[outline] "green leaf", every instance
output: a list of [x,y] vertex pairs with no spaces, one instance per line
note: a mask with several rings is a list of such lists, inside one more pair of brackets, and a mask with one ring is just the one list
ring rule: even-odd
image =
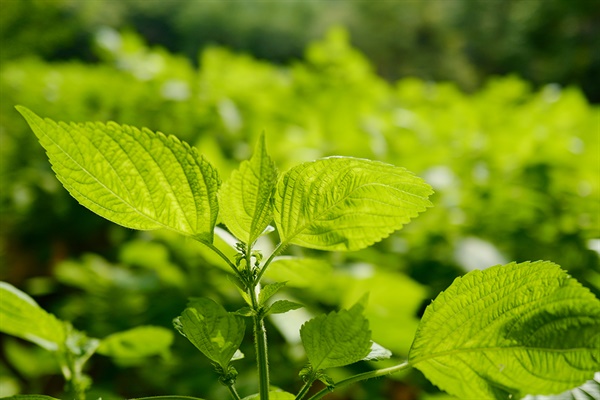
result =
[[276,282],[276,283],[265,285],[262,289],[259,294],[259,303],[260,305],[264,305],[268,299],[269,299],[280,290],[285,286],[286,286],[287,282]]
[[557,395],[550,395],[546,396],[542,395],[532,396],[530,395],[523,398],[523,400],[593,400],[600,399],[600,372],[597,372],[592,380],[587,381],[581,386]]
[[58,178],[73,197],[90,210],[113,222],[132,229],[147,230],[166,228],[211,243],[218,210],[217,193],[220,183],[216,170],[192,147],[173,136],[166,136],[162,133],[114,123],[102,123],[68,124],[40,118],[25,107],[17,106],[17,110],[23,115],[45,149]]
[[32,342],[50,351],[57,351],[64,346],[66,338],[65,325],[53,315],[44,310],[29,296],[8,283],[0,282],[0,331]]
[[2,397],[2,400],[58,400],[56,398],[44,395],[38,395],[32,394],[34,395],[15,395],[7,397]]
[[432,192],[431,188],[421,179],[402,168],[379,162],[362,159],[343,157],[332,157],[298,165],[287,172],[279,179],[274,200],[274,217],[282,242],[323,250],[358,250],[369,246],[399,229],[411,219],[431,205],[427,198]]
[[369,354],[362,360],[369,361],[377,361],[391,358],[392,352],[388,349],[387,349],[375,342],[372,342]]
[[[292,394],[287,392],[277,391],[270,391],[269,394],[269,400],[293,400],[297,397],[296,396]],[[241,400],[260,400],[260,396],[259,394],[255,394],[246,397]]]
[[266,314],[278,314],[285,313],[289,311],[298,309],[303,307],[303,305],[298,303],[287,300],[278,300],[271,305],[267,310]]
[[164,396],[155,396],[139,398],[129,399],[132,400],[203,400],[203,399],[195,397],[183,396],[175,396],[168,395]]
[[458,279],[427,308],[409,354],[409,363],[423,372],[436,386],[460,398],[487,398],[506,399],[510,395],[518,399],[527,394],[556,394],[582,384],[600,370],[600,301],[590,292],[552,262],[537,261],[493,267],[483,271],[474,271]]
[[368,321],[363,315],[364,305],[360,301],[348,310],[342,310],[319,316],[308,321],[301,327],[300,334],[307,356],[314,370],[344,366],[361,360],[369,354],[371,346],[371,334]]
[[168,350],[173,341],[173,332],[163,327],[151,326],[141,326],[129,330],[113,334],[103,339],[97,351],[100,354],[111,357],[118,358],[138,358],[161,354]]
[[227,311],[217,303],[207,298],[197,298],[191,300],[189,307],[184,310],[181,316],[175,319],[174,324],[177,330],[197,347],[203,354],[226,370],[244,337],[245,325],[243,318]]
[[239,168],[233,172],[229,180],[224,183],[219,193],[219,199],[221,206],[221,218],[233,234],[245,243],[252,244],[263,232],[273,219],[271,198],[277,177],[277,171],[274,163],[267,153],[264,134],[262,134],[256,146],[255,151],[251,159],[242,163]]

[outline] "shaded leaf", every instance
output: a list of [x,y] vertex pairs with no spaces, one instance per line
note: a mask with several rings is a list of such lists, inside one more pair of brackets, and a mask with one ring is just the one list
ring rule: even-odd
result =
[[129,228],[143,230],[166,228],[211,243],[218,211],[217,192],[220,182],[217,172],[194,148],[172,136],[111,122],[103,123],[68,124],[40,118],[25,107],[17,106],[18,111],[22,114],[46,151],[57,177],[73,197],[90,210],[111,221]]
[[273,219],[272,205],[270,201],[277,177],[277,171],[274,163],[266,152],[265,138],[263,133],[259,139],[253,155],[250,160],[242,162],[238,170],[234,171],[229,179],[223,185],[219,193],[219,199],[221,206],[221,218],[233,234],[245,243],[252,244],[262,234]]
[[433,192],[428,184],[403,168],[375,161],[345,157],[332,157],[298,165],[287,172],[279,179],[274,200],[274,217],[282,242],[306,247],[325,250],[360,250],[390,235],[431,205],[427,197]]
[[168,350],[173,341],[173,335],[172,331],[162,327],[150,326],[141,326],[129,330],[113,334],[103,339],[97,351],[100,354],[116,358],[135,358],[146,357],[163,353]]
[[558,266],[550,262],[539,261],[493,267],[483,271],[474,271],[458,279],[427,308],[409,354],[409,363],[422,371],[431,381],[442,389],[460,398],[488,398],[505,399],[510,395],[519,398],[527,394],[549,394],[560,393],[579,385],[592,377],[600,368],[600,301]]
[[181,316],[175,319],[174,324],[177,330],[197,347],[203,354],[226,370],[238,348],[243,338],[245,330],[245,324],[243,318],[227,311],[221,306],[208,298],[197,298],[191,300],[189,307],[184,310]]
[[0,331],[32,342],[50,351],[56,351],[63,347],[66,339],[65,324],[54,316],[44,310],[30,297],[25,293],[5,282],[0,282]]
[[369,323],[363,315],[364,305],[360,302],[348,310],[342,310],[319,316],[308,321],[301,328],[300,333],[303,345],[313,370],[344,366],[361,360],[369,354],[371,346]]

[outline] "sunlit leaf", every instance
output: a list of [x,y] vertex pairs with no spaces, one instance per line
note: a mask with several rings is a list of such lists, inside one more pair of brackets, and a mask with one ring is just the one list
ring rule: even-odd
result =
[[242,317],[226,311],[222,306],[207,298],[195,298],[190,302],[189,307],[185,309],[180,317],[176,318],[174,322],[176,329],[201,351],[207,357],[218,364],[225,370],[236,353],[243,338],[245,330],[245,324]]
[[135,358],[146,357],[163,353],[168,350],[173,341],[173,335],[172,331],[162,327],[152,326],[141,326],[129,330],[113,334],[103,339],[97,351],[100,354],[116,358]]
[[267,314],[279,314],[298,309],[304,306],[301,304],[287,300],[278,300],[271,305],[268,309]]
[[369,354],[371,347],[371,334],[368,321],[363,315],[364,307],[362,300],[348,310],[342,310],[324,315],[320,315],[306,322],[301,328],[300,333],[303,345],[313,370],[344,366],[361,360]]
[[57,177],[74,198],[90,210],[111,221],[129,228],[144,230],[167,228],[206,242],[212,242],[213,230],[218,213],[217,192],[220,182],[216,171],[194,148],[172,136],[111,122],[103,123],[68,124],[40,118],[27,108],[18,106],[18,110],[26,120],[46,151]]
[[5,282],[0,282],[0,331],[32,342],[50,351],[57,351],[64,345],[66,336],[64,323],[51,314],[42,309],[34,300],[25,293]]
[[388,349],[387,349],[380,345],[372,341],[369,354],[362,360],[369,361],[377,361],[390,358],[392,356],[392,352]]
[[[269,400],[293,400],[297,397],[296,396],[292,394],[287,392],[277,391],[270,391],[269,394]],[[241,400],[260,400],[260,396],[259,394],[255,394],[246,397]]]
[[324,250],[356,250],[364,248],[388,236],[430,206],[428,197],[432,192],[430,187],[421,179],[404,169],[380,162],[346,157],[331,157],[301,164],[291,169],[278,180],[274,202],[275,208],[274,215],[278,230],[283,242]]
[[487,398],[506,399],[510,395],[517,399],[527,394],[556,394],[580,385],[600,370],[600,301],[590,292],[553,263],[541,261],[493,267],[483,271],[474,271],[458,279],[427,308],[409,355],[410,364],[422,371],[431,381],[442,389],[460,398]]
[[592,380],[587,381],[582,385],[578,387],[556,395],[540,395],[532,396],[530,395],[523,398],[523,400],[595,400],[600,399],[600,372],[597,372]]
[[274,163],[266,152],[264,133],[259,139],[253,155],[250,160],[242,162],[238,170],[233,172],[229,180],[224,183],[219,193],[221,216],[222,220],[236,237],[246,243],[253,243],[263,232],[273,218],[271,198],[277,177],[277,171]]
[[4,397],[1,399],[6,400],[58,400],[56,398],[44,395],[13,395],[15,396]]
[[132,400],[203,400],[203,399],[195,397],[183,396],[175,396],[168,395],[164,396],[155,396],[139,398],[129,399]]
[[276,283],[265,285],[261,290],[259,294],[259,304],[263,304],[275,294],[284,287],[286,286],[287,282],[276,282]]

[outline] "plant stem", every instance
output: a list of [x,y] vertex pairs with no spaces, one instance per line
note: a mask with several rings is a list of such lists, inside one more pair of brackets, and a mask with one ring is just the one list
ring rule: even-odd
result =
[[304,385],[301,389],[297,395],[295,400],[301,400],[308,392],[314,381],[313,379],[309,379]]
[[233,271],[234,273],[237,277],[241,277],[239,270],[237,268],[226,255],[217,248],[214,244],[205,242],[200,242],[202,243],[212,250],[224,260]]
[[264,264],[258,273],[256,278],[255,279],[255,284],[259,282],[267,268],[276,256],[284,250],[287,245],[287,242],[280,242],[276,247]]
[[[339,382],[335,384],[335,388],[339,388],[357,382],[373,378],[387,375],[404,370],[412,366],[407,361],[403,363],[395,366],[359,374],[346,379]],[[324,388],[316,394],[309,398],[309,400],[316,400],[320,399],[331,392],[329,388]]]
[[[267,340],[266,331],[263,318],[265,317],[258,312],[253,316],[254,328],[255,352],[256,352],[258,372],[259,376],[259,396],[261,400],[269,400],[269,374],[268,363]],[[252,305],[255,311],[258,311],[258,295],[256,292],[256,286],[252,285],[249,289],[250,293],[249,294],[252,300]]]
[[234,399],[235,400],[241,400],[241,398],[237,392],[234,386],[233,385],[229,385],[227,386],[231,394]]

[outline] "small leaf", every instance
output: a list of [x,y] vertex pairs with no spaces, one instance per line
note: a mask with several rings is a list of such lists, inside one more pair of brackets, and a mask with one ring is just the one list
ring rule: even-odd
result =
[[174,323],[177,330],[190,341],[207,357],[221,366],[222,370],[227,370],[229,363],[238,349],[245,333],[245,324],[242,317],[227,312],[222,306],[207,298],[197,298],[190,301],[189,307],[185,309],[181,316],[175,319]]
[[25,107],[17,106],[17,110],[22,114],[46,151],[57,177],[73,197],[90,210],[115,223],[132,229],[147,230],[167,228],[205,242],[212,242],[214,227],[218,212],[217,193],[220,183],[216,170],[192,147],[173,136],[166,136],[162,133],[114,123],[102,123],[68,124],[40,118]]
[[369,354],[371,346],[369,324],[367,320],[363,315],[364,306],[360,300],[358,303],[348,310],[342,310],[319,316],[306,322],[301,328],[300,333],[303,345],[306,351],[307,356],[314,370],[344,366],[361,360]]
[[132,400],[202,400],[204,399],[194,397],[184,396],[175,396],[168,395],[164,396],[155,396],[139,398],[129,399]]
[[274,163],[267,154],[264,133],[259,139],[253,155],[250,160],[243,162],[238,169],[233,172],[229,180],[224,183],[219,193],[219,199],[221,206],[221,218],[233,234],[245,243],[252,244],[262,234],[273,219],[272,205],[270,201],[277,177],[277,171]]
[[421,322],[409,355],[410,364],[422,371],[436,386],[460,398],[485,398],[506,399],[510,395],[518,399],[527,394],[556,394],[582,384],[600,370],[600,301],[554,263],[539,261],[493,267],[483,271],[473,271],[458,279],[427,308]]
[[141,326],[125,331],[113,334],[103,339],[97,351],[100,354],[116,358],[137,358],[146,357],[163,353],[170,347],[173,341],[173,336],[172,331],[162,327],[150,326]]
[[274,200],[274,217],[282,242],[322,250],[343,250],[350,251],[362,249],[390,235],[431,205],[427,197],[433,192],[428,184],[403,168],[375,161],[345,157],[332,157],[302,164],[291,169],[279,179]]
[[40,308],[38,304],[30,297],[25,293],[5,282],[0,282],[0,331],[32,342],[50,351],[56,351],[63,347],[66,339],[65,325],[53,315]]
[[255,313],[253,309],[249,307],[242,307],[234,312],[235,315],[237,315],[245,317],[250,317],[255,315]]
[[265,285],[261,290],[259,294],[259,303],[260,305],[264,305],[267,301],[269,299],[280,290],[288,283],[286,282],[276,282],[276,283]]
[[[296,396],[292,394],[287,392],[277,391],[270,391],[269,394],[269,400],[292,400],[296,399]],[[241,400],[260,400],[260,396],[259,394],[255,394],[246,397]]]
[[286,300],[278,300],[271,305],[267,310],[266,314],[278,314],[285,313],[289,311],[298,309],[304,306],[298,303]]
[[368,355],[362,360],[367,361],[377,361],[385,359],[389,359],[392,355],[391,351],[376,343],[377,342],[372,342],[370,351]]

